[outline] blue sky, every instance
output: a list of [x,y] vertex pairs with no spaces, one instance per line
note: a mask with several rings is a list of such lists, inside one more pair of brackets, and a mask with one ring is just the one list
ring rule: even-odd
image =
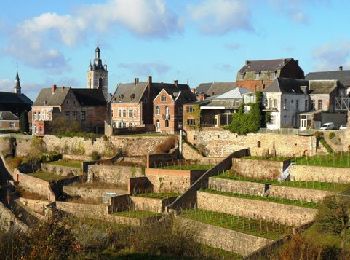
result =
[[90,59],[93,59],[95,46],[99,45],[102,51],[102,59],[109,67],[109,91],[113,92],[117,83],[133,81],[136,76],[144,80],[151,74],[155,81],[170,82],[177,79],[181,82],[187,82],[194,88],[199,82],[224,81],[234,81],[237,72],[247,59],[268,59],[291,57],[297,59],[306,73],[315,70],[336,70],[340,65],[350,69],[350,31],[347,19],[350,1],[344,0],[181,0],[58,0],[2,0],[2,14],[0,18],[0,90],[12,90],[17,67],[22,81],[23,92],[34,100],[39,89],[54,84],[77,87],[84,87],[86,83],[86,73]]

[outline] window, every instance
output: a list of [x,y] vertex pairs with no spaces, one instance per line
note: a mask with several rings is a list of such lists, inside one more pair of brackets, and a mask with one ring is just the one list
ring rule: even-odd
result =
[[77,120],[78,119],[77,115],[77,111],[73,111],[73,116],[74,120]]
[[296,111],[299,111],[299,100],[296,100]]
[[156,106],[156,115],[159,115],[160,113],[160,107],[158,106]]
[[192,126],[193,126],[197,123],[195,123],[195,119],[187,119],[187,125]]
[[119,117],[122,117],[122,110],[120,109],[119,108],[118,113]]
[[165,114],[168,115],[171,113],[168,111],[170,111],[168,106],[165,106]]
[[15,122],[9,122],[9,128],[15,128]]
[[318,100],[318,110],[322,110],[322,100]]
[[129,109],[129,118],[132,118],[133,116],[133,110],[131,109]]
[[164,102],[166,102],[166,96],[164,95],[161,96],[161,101]]
[[123,109],[123,117],[126,117],[127,111],[126,113],[126,109]]
[[313,100],[311,100],[311,109],[315,109],[315,101]]
[[165,120],[165,127],[169,127],[169,120]]
[[285,110],[287,110],[287,99],[284,99],[284,103],[283,108]]
[[274,102],[273,107],[276,108],[277,108],[277,99],[274,99]]
[[111,109],[111,116],[113,119],[114,115],[114,111],[115,110]]
[[[70,111],[66,111],[65,114],[66,117],[70,117]],[[40,116],[40,111],[39,113],[39,118]]]
[[193,106],[189,105],[190,106],[186,106],[186,112],[188,113],[192,113],[194,111]]
[[85,111],[81,111],[81,120],[84,121],[86,120],[86,112]]

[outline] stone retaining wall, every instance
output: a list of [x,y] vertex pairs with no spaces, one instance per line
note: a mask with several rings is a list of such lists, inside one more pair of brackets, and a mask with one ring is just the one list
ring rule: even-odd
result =
[[296,165],[292,165],[289,170],[291,180],[300,181],[311,181],[339,183],[350,183],[350,168],[342,168],[320,167],[316,166]]
[[333,194],[332,192],[320,190],[298,188],[285,186],[271,185],[266,185],[262,183],[257,183],[245,181],[240,181],[232,180],[221,178],[209,178],[209,188],[212,189],[223,192],[229,192],[243,194],[248,194],[253,195],[262,196],[267,192],[269,196],[283,198],[293,200],[299,200],[311,202],[321,202],[324,198]]
[[39,200],[28,199],[21,197],[17,200],[25,206],[27,207],[36,213],[37,213],[43,216],[45,215],[45,211],[47,207],[50,203],[49,201]]
[[204,192],[197,192],[197,207],[201,209],[235,215],[257,219],[262,219],[273,222],[294,226],[299,226],[311,222],[314,218],[317,212],[317,209],[306,208],[290,205],[281,204],[272,202],[257,200],[252,200],[215,194]]
[[272,153],[276,152],[277,156],[290,157],[296,157],[308,154],[310,156],[316,154],[316,138],[313,136],[285,135],[281,134],[259,133],[255,133],[244,135],[238,135],[227,130],[219,129],[211,129],[209,130],[206,129],[202,130],[187,130],[187,140],[198,147],[200,146],[207,151],[209,157],[225,157],[238,150],[245,149],[249,149],[252,156],[261,156],[267,153]]
[[177,197],[165,199],[157,199],[153,198],[141,197],[131,196],[131,206],[133,210],[149,211],[157,213],[161,213],[164,212],[166,206],[173,202],[176,198]]
[[0,203],[0,230],[7,231],[15,229],[16,230],[27,231],[28,227],[27,225],[26,225],[18,219],[16,217],[12,212],[12,211],[5,207],[3,203],[1,201]]
[[95,180],[101,182],[115,184],[122,186],[127,186],[129,183],[129,179],[133,177],[140,177],[144,176],[144,172],[143,168],[139,167],[130,166],[112,165],[89,165],[88,168],[88,180],[94,181]]
[[82,174],[82,169],[78,168],[63,166],[59,165],[55,165],[47,163],[41,163],[41,169],[42,171],[54,173],[59,176],[81,176]]
[[283,162],[268,160],[261,160],[241,158],[234,158],[233,161],[232,170],[243,176],[255,178],[260,179],[271,179],[275,180],[281,175],[283,170],[289,165],[289,160]]
[[64,186],[63,188],[63,192],[73,197],[77,196],[86,199],[97,199],[102,198],[105,193],[108,192],[113,192],[119,194],[124,194],[128,193],[127,190],[117,189],[113,189],[99,188],[95,188],[80,186],[76,186],[72,185],[74,186]]
[[152,184],[154,192],[171,192],[182,193],[189,189],[192,184],[206,171],[204,170],[178,170],[155,168],[147,168],[145,171],[147,177]]
[[211,247],[223,249],[223,250],[237,253],[243,256],[246,256],[274,242],[273,241],[265,238],[253,236],[232,230],[220,227],[202,223],[197,221],[192,220],[178,216],[175,220],[184,230],[189,230],[195,234],[195,236],[199,242]]

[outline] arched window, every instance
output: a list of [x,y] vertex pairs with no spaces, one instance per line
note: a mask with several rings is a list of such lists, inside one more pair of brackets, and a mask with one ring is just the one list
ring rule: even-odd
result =
[[169,120],[165,120],[165,127],[169,127]]
[[103,86],[103,79],[101,78],[99,78],[98,83],[98,88],[102,88]]
[[160,113],[160,107],[158,106],[156,106],[156,115],[159,115]]
[[170,111],[168,106],[165,106],[165,114],[168,115],[170,114]]

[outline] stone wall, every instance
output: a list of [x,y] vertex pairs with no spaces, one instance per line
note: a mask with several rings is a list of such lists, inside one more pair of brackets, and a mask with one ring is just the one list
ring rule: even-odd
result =
[[165,165],[167,165],[167,163],[170,163],[177,159],[178,159],[177,153],[173,153],[169,154],[165,153],[156,153],[158,154],[153,153],[147,155],[147,160],[146,164],[147,168],[154,168],[161,167]]
[[20,197],[18,200],[19,202],[30,209],[36,213],[37,213],[43,216],[45,215],[45,212],[47,208],[50,203],[49,201],[39,200],[25,199],[27,198]]
[[293,165],[289,168],[290,176],[291,180],[300,181],[313,181],[324,182],[345,183],[350,183],[350,168],[341,168],[321,167],[315,166],[297,165]]
[[253,236],[232,230],[216,226],[211,225],[188,219],[178,216],[175,220],[178,225],[183,229],[192,231],[199,242],[214,248],[219,248],[228,251],[235,252],[243,256],[246,256],[272,243],[274,241],[265,238]]
[[289,164],[289,160],[285,162],[282,162],[270,160],[260,160],[241,158],[234,158],[233,161],[232,170],[243,176],[247,177],[251,177],[259,179],[270,179],[275,180],[281,175],[283,171]]
[[317,212],[317,209],[306,208],[290,205],[281,204],[272,202],[257,200],[252,200],[204,192],[197,192],[197,207],[200,209],[219,212],[233,215],[265,220],[288,225],[293,226],[299,226],[311,222],[314,218]]
[[129,179],[128,192],[129,194],[133,194],[146,193],[153,192],[153,186],[152,184],[147,177],[135,177]]
[[47,146],[48,150],[53,151],[58,151],[64,154],[85,155],[91,155],[92,151],[96,151],[103,155],[105,154],[111,156],[112,149],[121,149],[125,152],[127,156],[145,156],[149,153],[154,151],[157,145],[158,145],[168,138],[167,136],[114,136],[110,137],[110,140],[105,140],[102,138],[98,138],[94,141],[90,139],[85,139],[81,137],[72,137],[74,138],[65,137],[59,138],[55,136],[51,135],[45,135],[43,139]]
[[28,226],[26,225],[18,219],[16,217],[12,212],[12,211],[5,207],[3,203],[1,201],[0,203],[0,231],[8,231],[12,229],[18,230],[25,231],[28,229]]
[[161,213],[164,212],[166,206],[173,202],[176,198],[176,197],[164,199],[157,199],[153,198],[141,197],[131,196],[131,208],[134,210],[149,211],[157,213]]
[[64,166],[56,165],[45,163],[41,163],[41,169],[42,171],[54,173],[59,176],[81,176],[82,174],[82,169],[78,168],[68,167]]
[[195,149],[188,144],[189,143],[183,142],[183,147],[182,156],[186,159],[193,159],[191,160],[199,159],[203,158],[203,155],[201,154]]
[[147,179],[152,183],[154,192],[173,192],[182,193],[186,191],[205,171],[175,170],[168,169],[152,168],[147,168],[145,171]]
[[260,156],[267,153],[274,153],[275,150],[278,156],[290,157],[301,156],[305,154],[312,155],[316,154],[316,138],[313,136],[308,136],[288,135],[264,133],[258,133],[243,135],[239,135],[232,133],[227,130],[218,129],[216,130],[213,129],[209,130],[204,130],[200,131],[196,130],[191,130],[187,131],[187,138],[189,142],[197,146],[197,147],[202,146],[202,148],[208,152],[208,157],[226,157],[235,151],[243,149],[249,149],[252,156]]
[[106,192],[116,193],[119,194],[126,194],[127,192],[126,190],[118,189],[95,188],[80,186],[76,186],[72,185],[74,186],[64,186],[63,189],[64,193],[65,193],[73,197],[80,197],[86,199],[101,199]]
[[112,165],[89,165],[88,168],[88,180],[90,180],[119,185],[127,187],[129,183],[129,179],[133,177],[140,177],[144,176],[144,172],[143,168],[139,167],[130,166]]
[[310,189],[306,189],[291,187],[284,186],[268,185],[261,183],[257,183],[245,181],[239,181],[220,178],[209,178],[209,188],[212,189],[223,192],[228,192],[261,196],[265,195],[293,200],[299,200],[311,202],[318,202],[322,201],[326,197],[331,195],[334,193],[326,191]]

